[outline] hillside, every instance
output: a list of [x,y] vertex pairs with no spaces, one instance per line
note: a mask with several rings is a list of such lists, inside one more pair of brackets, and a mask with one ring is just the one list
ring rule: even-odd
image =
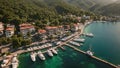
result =
[[86,9],[86,10],[90,8],[96,4],[94,0],[64,0],[67,2],[78,7],[83,8],[81,9]]
[[35,21],[43,21],[41,22],[45,21],[44,22],[48,21],[52,22],[54,20],[58,20],[59,16],[60,15],[64,15],[69,13],[70,14],[81,15],[83,12],[84,14],[87,13],[87,14],[89,13],[82,10],[81,9],[69,4],[65,2],[63,1],[65,0],[18,0],[20,1],[16,0],[0,0],[0,21],[4,22],[5,23],[11,22],[14,23],[18,22]]
[[110,16],[120,16],[120,2],[115,2],[117,3],[113,3],[106,6],[102,7],[99,9],[97,11],[102,14]]
[[[95,10],[97,8],[99,8],[99,6],[102,6],[107,5],[114,2],[114,0],[108,0],[110,1],[106,0],[64,0],[67,2],[78,7],[80,7],[84,9],[88,10],[92,8],[93,10]],[[93,9],[93,7],[95,7],[96,5],[96,8],[95,8]]]
[[[106,0],[64,0],[68,3],[74,5],[83,9],[93,11],[91,12],[99,13],[105,15],[120,15],[118,11],[119,11],[119,9],[120,1],[118,0],[108,0],[110,1]],[[115,2],[116,2],[116,3],[115,4]],[[119,4],[118,5],[118,3],[119,3]],[[116,8],[118,9],[115,9]]]

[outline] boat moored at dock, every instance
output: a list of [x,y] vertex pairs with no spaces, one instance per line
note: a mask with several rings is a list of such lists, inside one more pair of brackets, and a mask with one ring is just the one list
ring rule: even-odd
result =
[[12,64],[12,68],[17,68],[18,66],[18,61],[17,57],[14,57],[11,64]]
[[71,41],[69,43],[77,46],[81,46],[79,45],[81,44]]
[[47,50],[47,54],[51,57],[53,56],[53,53],[49,50]]
[[92,53],[91,48],[90,46],[88,51],[86,51],[86,53],[87,55],[92,56],[93,56],[93,51]]
[[93,51],[92,53],[89,49],[86,53],[87,55],[92,56],[93,56]]
[[17,68],[18,67],[18,63],[16,62],[12,62],[12,68]]
[[35,62],[36,60],[36,53],[35,52],[31,52],[30,56],[32,61]]
[[19,62],[17,58],[17,54],[15,55],[14,56],[12,60],[12,64],[11,62],[12,65],[12,68],[17,68],[19,64]]
[[91,37],[95,36],[92,34],[94,33],[87,33],[84,35]]
[[51,50],[54,54],[58,54],[58,53],[53,47]]
[[45,60],[45,56],[43,55],[41,51],[38,52],[38,56],[41,60]]
[[78,38],[80,39],[74,39],[74,41],[83,42],[86,40],[84,39]]

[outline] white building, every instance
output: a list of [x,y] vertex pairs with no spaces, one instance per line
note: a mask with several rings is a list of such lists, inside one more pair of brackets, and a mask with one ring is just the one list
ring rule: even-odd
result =
[[83,24],[77,23],[78,24],[73,24],[73,27],[71,29],[72,31],[76,31],[81,30]]
[[12,37],[14,34],[14,30],[15,32],[14,27],[15,29],[14,25],[7,25],[5,32],[6,37]]
[[28,32],[33,33],[31,32],[35,32],[35,30],[34,26],[28,23],[24,23],[19,25],[20,29],[20,31],[24,36],[27,35]]

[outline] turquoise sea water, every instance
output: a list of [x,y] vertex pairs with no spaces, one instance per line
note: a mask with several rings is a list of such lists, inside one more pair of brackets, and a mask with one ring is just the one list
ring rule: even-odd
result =
[[[120,64],[120,35],[119,37],[120,33],[120,23],[112,24],[114,23],[93,23],[91,24],[85,28],[84,32],[92,32],[95,36],[92,38],[86,37],[82,37],[86,39],[86,40],[83,46],[77,47],[85,51],[90,47],[88,46],[92,46],[92,51],[94,51],[94,55],[103,59],[111,62],[115,64]],[[22,53],[19,57],[20,65],[19,63],[19,68],[113,68],[101,62],[99,62],[83,54],[79,53],[68,47],[65,47],[66,50],[64,51],[60,49],[58,49],[58,55],[53,55],[55,56],[51,58],[46,54],[44,54],[46,58],[46,60],[44,61],[42,61],[38,58],[40,57],[35,57],[37,58],[36,62],[32,62],[30,58],[29,53],[23,54]]]

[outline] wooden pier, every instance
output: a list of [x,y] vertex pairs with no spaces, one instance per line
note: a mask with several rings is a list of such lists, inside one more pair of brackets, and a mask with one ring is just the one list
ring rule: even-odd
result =
[[[120,67],[118,67],[118,66],[111,63],[107,61],[94,56],[91,56],[91,58],[95,59],[108,65],[112,66],[113,68],[120,68]],[[81,53],[85,54],[87,53],[71,45],[67,44],[66,45],[75,50]]]

